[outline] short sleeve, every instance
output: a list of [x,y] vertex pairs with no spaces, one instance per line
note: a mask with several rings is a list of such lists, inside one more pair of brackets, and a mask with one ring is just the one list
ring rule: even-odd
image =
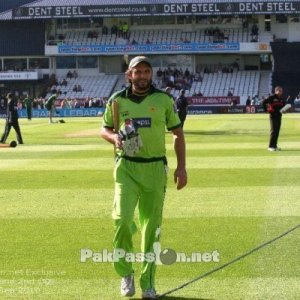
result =
[[181,126],[181,124],[177,111],[176,105],[172,98],[169,98],[167,102],[166,119],[166,125],[168,130],[176,129],[177,128]]
[[103,116],[103,122],[102,126],[104,127],[113,128],[114,126],[113,122],[112,109],[112,104],[113,100],[109,100],[107,105],[106,108],[105,112]]

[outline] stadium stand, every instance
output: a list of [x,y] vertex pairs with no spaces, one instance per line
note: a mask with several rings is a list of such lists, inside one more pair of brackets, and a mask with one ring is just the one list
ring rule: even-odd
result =
[[[118,75],[104,75],[93,76],[78,76],[77,78],[73,78],[69,79],[63,76],[57,78],[57,82],[60,83],[65,79],[67,83],[66,85],[59,84],[53,88],[57,89],[55,90],[60,90],[62,94],[61,98],[82,99],[89,97],[108,98],[111,94],[114,89],[116,84],[118,80]],[[82,90],[74,90],[75,85],[76,87],[80,86]],[[46,97],[48,97],[52,94],[48,93]]]
[[[98,31],[94,31],[94,37],[90,37],[91,30],[81,30],[77,31],[71,30],[64,30],[55,35],[50,34],[52,39],[48,38],[48,44],[53,43],[53,38],[56,43],[62,42],[68,45],[113,45],[136,44],[158,44],[163,43],[167,44],[178,43],[195,43],[218,42],[251,42],[253,37],[250,30],[244,30],[240,28],[223,28],[221,36],[217,35],[210,35],[206,33],[206,29],[199,29],[192,31],[184,31],[181,29],[131,29],[128,40],[117,36],[117,34],[103,34],[100,29]],[[257,41],[268,43],[272,41],[272,34],[268,33],[258,34]],[[59,38],[63,36],[63,41]]]
[[[300,35],[296,29],[299,22],[294,14],[295,10],[286,12],[285,17],[277,10],[279,6],[268,5],[268,16],[265,11],[229,14],[227,10],[233,10],[244,5],[227,6],[226,0],[217,0],[214,5],[219,7],[213,13],[185,14],[179,11],[182,7],[198,1],[158,1],[142,1],[142,5],[151,5],[151,11],[149,15],[111,13],[107,15],[89,14],[77,16],[60,15],[69,6],[84,11],[87,7],[100,6],[98,0],[41,0],[37,1],[13,0],[8,3],[0,3],[0,48],[1,70],[7,72],[7,66],[13,66],[8,70],[17,71],[22,64],[22,71],[37,68],[44,76],[45,81],[53,72],[60,80],[64,71],[69,68],[78,70],[79,78],[69,80],[68,85],[60,88],[66,97],[108,97],[114,90],[125,86],[126,82],[123,74],[126,63],[135,54],[142,53],[150,56],[154,66],[154,72],[159,68],[188,68],[194,76],[199,75],[202,80],[191,80],[184,87],[189,95],[201,93],[206,96],[226,96],[229,90],[240,97],[251,95],[266,96],[270,91],[270,84],[284,82],[287,73],[291,73],[295,79],[292,84],[295,85],[299,69],[281,71],[282,67],[277,68],[280,59],[272,60],[272,49],[276,55],[276,48],[281,43],[300,39]],[[109,52],[103,48],[96,49],[99,45],[122,46],[133,45],[142,46],[149,45],[165,45],[167,50],[152,50],[146,47],[131,51],[118,46]],[[116,4],[126,7],[133,5],[141,5],[141,1],[133,0],[115,1],[103,0],[101,4],[113,9]],[[20,85],[20,92],[30,89],[32,93],[40,90],[39,81]],[[170,12],[162,17],[157,12],[160,5],[180,9],[177,13]],[[187,48],[180,50],[180,45],[190,43],[196,45],[209,45],[208,49],[200,47],[191,51]],[[44,6],[46,12],[59,8],[60,14],[56,16],[40,16]],[[119,24],[129,24],[129,32],[120,34]],[[252,11],[265,5],[250,5],[258,1],[248,1]],[[36,11],[36,15],[28,17],[29,7]],[[239,61],[239,68],[231,69],[233,61]],[[293,67],[291,60],[287,59],[283,65]],[[15,86],[8,81],[5,85],[6,90]],[[81,86],[82,91],[72,91],[75,85]],[[179,89],[177,85],[172,91],[175,96]],[[178,48],[171,49],[172,44],[179,44]],[[164,85],[158,81],[157,86],[164,89]],[[276,46],[270,47],[271,41],[276,41]],[[275,71],[271,79],[270,75],[275,65]],[[281,49],[287,49],[283,43]],[[64,50],[62,46],[71,46]],[[223,67],[229,69],[229,71],[223,71]],[[227,43],[232,43],[234,49]],[[221,61],[222,65],[221,71],[219,65]],[[289,81],[284,84],[289,87]],[[145,53],[139,49],[146,49]],[[213,46],[220,45],[219,49]],[[289,32],[288,37],[284,32]],[[293,92],[299,89],[295,87]],[[239,3],[237,0],[230,1]]]

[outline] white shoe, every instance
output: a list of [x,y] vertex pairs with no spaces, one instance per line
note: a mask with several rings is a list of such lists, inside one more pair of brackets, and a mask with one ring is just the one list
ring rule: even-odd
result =
[[268,151],[276,151],[276,148],[270,147],[269,146]]
[[122,278],[121,283],[121,295],[125,297],[132,297],[135,293],[134,277],[133,273],[127,276]]
[[154,299],[158,297],[158,295],[155,290],[154,288],[150,288],[150,289],[143,291],[142,295],[142,299]]

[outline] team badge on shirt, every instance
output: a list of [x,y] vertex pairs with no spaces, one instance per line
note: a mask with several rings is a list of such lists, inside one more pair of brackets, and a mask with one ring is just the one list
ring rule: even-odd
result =
[[129,115],[129,111],[123,111],[125,112],[121,112],[121,116],[124,118],[128,117]]

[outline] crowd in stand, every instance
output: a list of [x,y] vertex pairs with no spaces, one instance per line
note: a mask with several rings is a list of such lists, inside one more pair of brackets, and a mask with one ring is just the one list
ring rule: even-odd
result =
[[[82,99],[69,99],[71,98],[58,99],[55,104],[57,108],[67,109],[88,108],[98,108],[105,107],[107,102],[107,98],[86,97],[88,98]],[[35,109],[44,109],[45,107],[45,103],[48,99],[46,98],[39,97],[41,98],[36,98],[32,99],[32,108]],[[25,96],[22,96],[17,98],[17,105],[18,109],[22,109],[25,108],[24,102]],[[0,101],[0,109],[4,111],[6,106],[5,101],[5,97],[3,96]]]
[[190,72],[188,68],[184,71],[180,68],[179,69],[175,68],[171,68],[170,67],[163,69],[159,68],[156,73],[156,79],[155,83],[158,88],[164,88],[168,86],[176,90],[189,90],[191,87],[193,82],[196,81],[201,81],[202,79],[201,75],[198,73],[197,75],[191,72]]
[[209,27],[211,28],[206,28],[204,32],[205,35],[209,36],[212,42],[221,42],[223,43],[226,39],[228,42],[229,35],[227,31],[225,29],[224,31],[217,27]]

